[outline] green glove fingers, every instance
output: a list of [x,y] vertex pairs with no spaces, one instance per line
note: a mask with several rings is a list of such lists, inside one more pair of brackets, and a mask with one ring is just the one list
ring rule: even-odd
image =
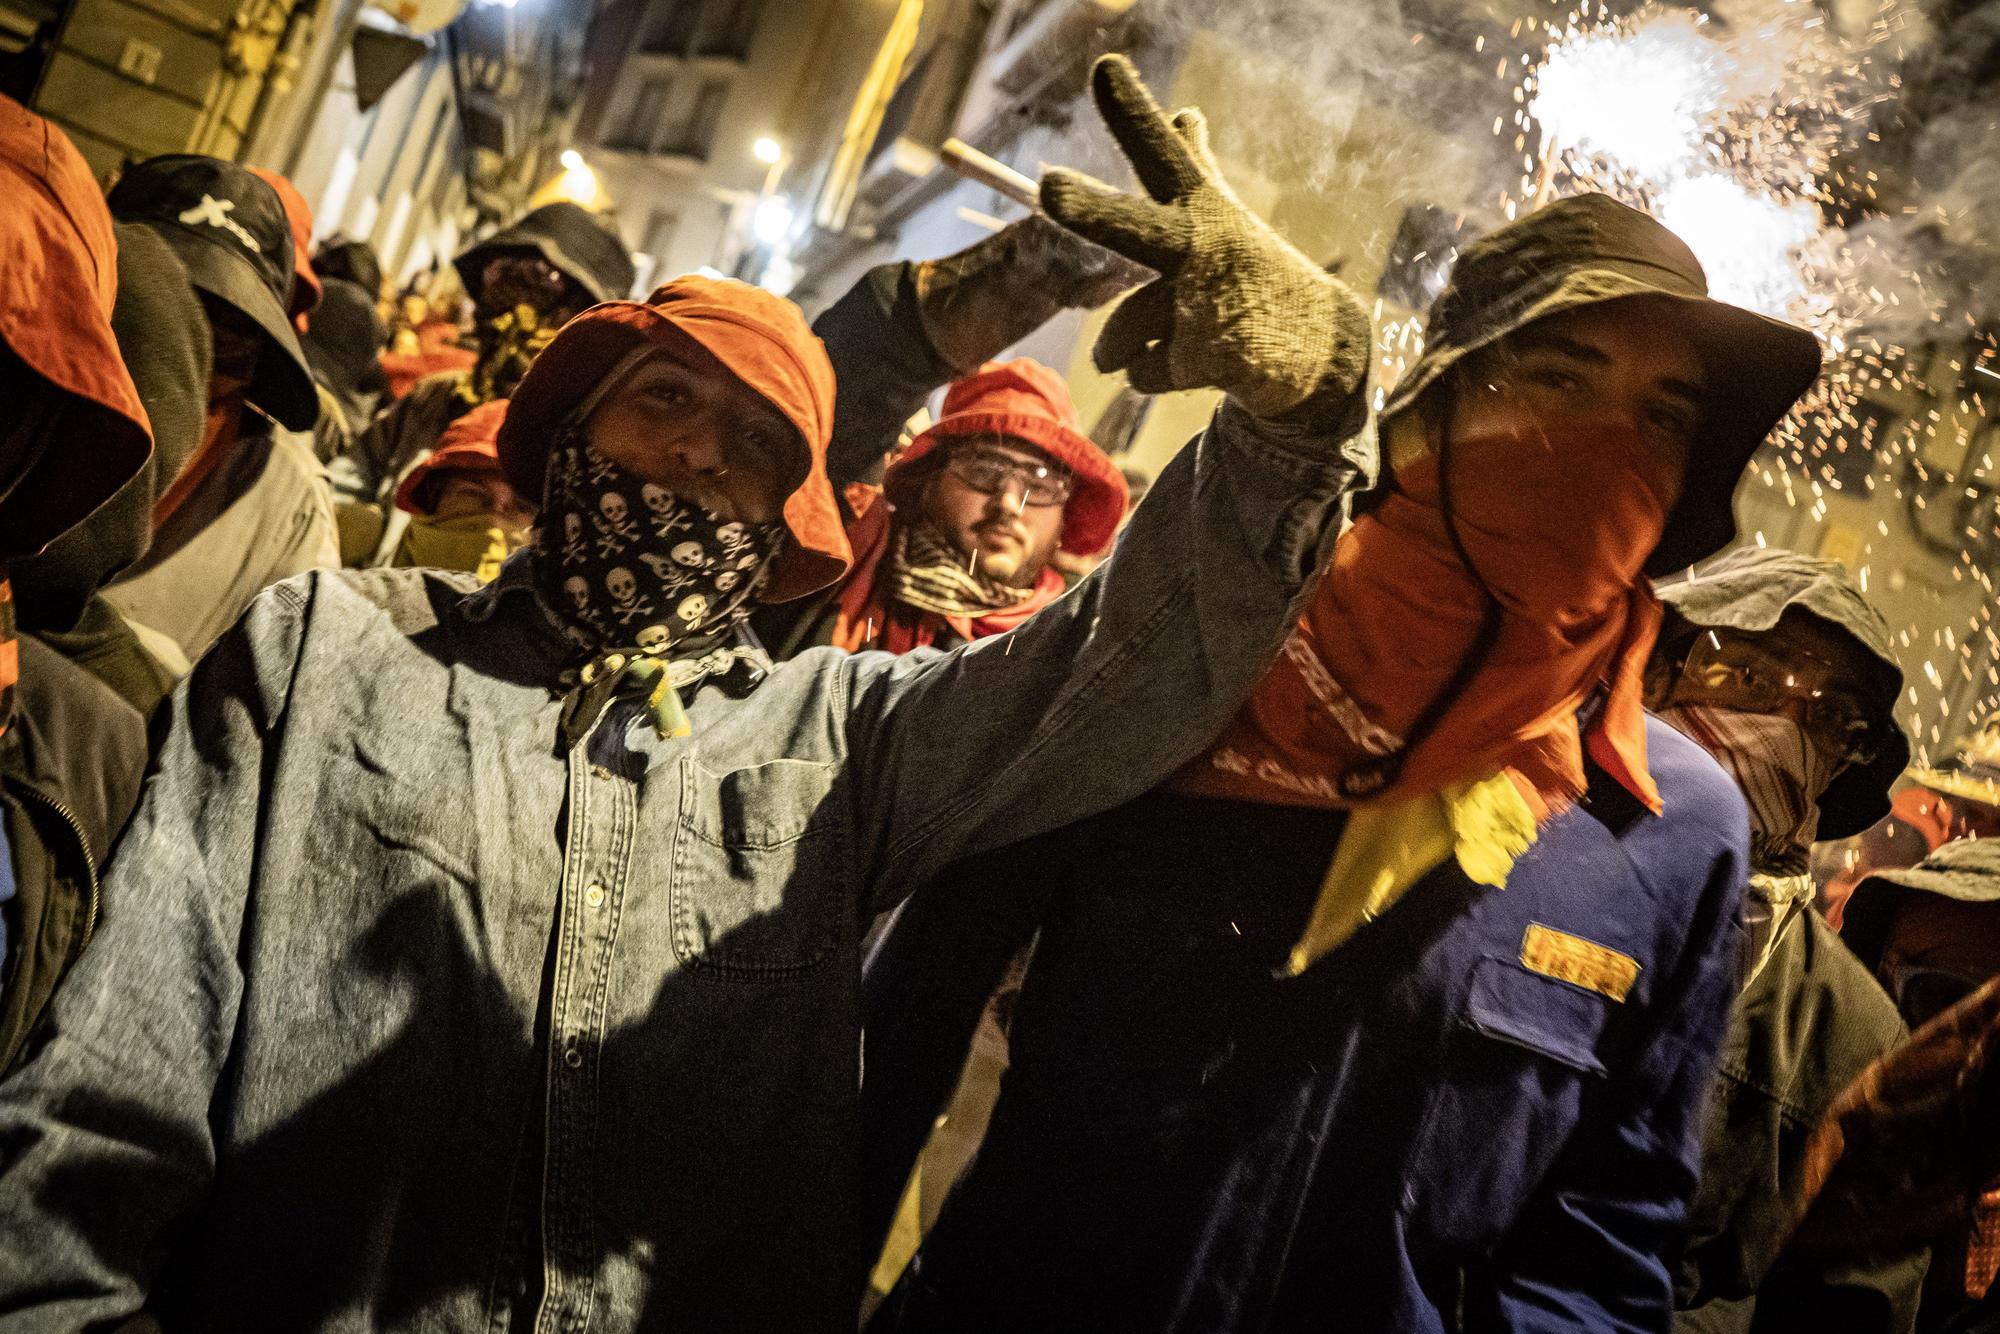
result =
[[1065,168],[1051,168],[1043,174],[1040,197],[1042,208],[1049,218],[1101,247],[1162,273],[1177,269],[1184,260],[1191,240],[1190,220],[1184,212],[1119,191],[1083,173]]
[[1175,298],[1170,283],[1160,279],[1141,288],[1122,301],[1111,313],[1092,351],[1098,369],[1107,373],[1126,371],[1135,390],[1146,393],[1165,393],[1177,386],[1162,382],[1170,377],[1167,351],[1175,316]]
[[1093,353],[1101,369],[1126,371],[1135,389],[1151,393],[1200,388],[1219,388],[1258,416],[1289,415],[1308,403],[1345,422],[1363,390],[1371,350],[1366,315],[1347,289],[1282,238],[1235,196],[1215,163],[1205,118],[1193,108],[1165,115],[1124,57],[1106,56],[1094,69],[1092,88],[1102,116],[1136,172],[1145,194],[1122,193],[1079,173],[1055,169],[1044,176],[1041,201],[1048,217],[1100,245],[1161,274],[1115,309]]
[[1207,184],[1202,167],[1125,56],[1113,54],[1102,57],[1093,69],[1092,90],[1101,115],[1148,193],[1162,204],[1176,202]]

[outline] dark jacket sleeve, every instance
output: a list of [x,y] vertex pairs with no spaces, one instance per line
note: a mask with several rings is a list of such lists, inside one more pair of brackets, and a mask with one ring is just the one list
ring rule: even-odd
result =
[[302,580],[267,590],[196,668],[154,720],[159,740],[152,776],[103,879],[102,918],[96,937],[56,993],[19,1064],[0,1084],[0,1311],[8,1331],[70,1331],[111,1326],[138,1311],[179,1226],[201,1207],[216,1168],[209,1104],[230,1052],[244,982],[236,957],[255,867],[257,833],[269,813],[264,803],[266,758],[278,748],[311,585]]
[[1702,1182],[1692,1207],[1689,1246],[1681,1266],[1675,1329],[1680,1334],[1726,1334],[1737,1331],[1829,1328],[1898,1334],[1912,1327],[1927,1260],[1923,1253],[1876,1264],[1836,1264],[1801,1256],[1779,1261],[1801,1198],[1807,1141],[1839,1093],[1869,1065],[1908,1036],[1894,1005],[1865,968],[1817,914],[1807,913],[1786,930],[1735,1006],[1706,1120]]
[[1702,1114],[1736,985],[1740,936],[1735,916],[1746,871],[1737,853],[1716,856],[1700,893],[1672,975],[1655,1000],[1650,1033],[1619,1077],[1603,1081],[1579,1131],[1509,1231],[1508,1238],[1467,1287],[1468,1327],[1513,1330],[1659,1331],[1669,1326],[1673,1303],[1672,1273],[1697,1175]]
[[954,378],[954,370],[939,357],[924,331],[917,307],[913,263],[896,263],[874,267],[814,322],[814,330],[824,343],[836,375],[835,423],[827,457],[828,473],[836,491],[850,483],[870,479],[887,451],[894,445],[903,424],[935,390]]

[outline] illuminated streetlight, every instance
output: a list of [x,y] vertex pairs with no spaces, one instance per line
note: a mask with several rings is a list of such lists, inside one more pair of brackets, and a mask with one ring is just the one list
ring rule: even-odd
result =
[[792,224],[793,214],[791,207],[783,197],[772,196],[762,199],[756,206],[752,220],[752,232],[758,241],[768,246],[775,246],[784,240]]
[[757,139],[752,146],[752,153],[756,160],[767,165],[774,165],[779,162],[783,154],[782,146],[773,137],[765,136]]

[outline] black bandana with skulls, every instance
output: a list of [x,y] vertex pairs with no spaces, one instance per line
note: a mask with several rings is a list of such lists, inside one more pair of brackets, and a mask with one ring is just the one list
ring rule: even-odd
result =
[[784,531],[781,523],[751,524],[722,519],[664,489],[640,479],[590,448],[580,430],[570,429],[551,452],[539,537],[544,558],[538,562],[545,598],[564,621],[580,658],[601,657],[614,651],[676,658],[708,652],[744,615]]

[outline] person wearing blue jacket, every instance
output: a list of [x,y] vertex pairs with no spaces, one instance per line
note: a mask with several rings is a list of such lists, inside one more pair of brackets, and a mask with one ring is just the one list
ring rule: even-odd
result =
[[[983,1143],[870,1330],[1666,1330],[1672,1318],[1674,1265],[1697,1172],[1702,1109],[1735,988],[1748,843],[1744,800],[1714,759],[1642,708],[1644,666],[1662,615],[1647,581],[1728,545],[1733,484],[1756,446],[1818,374],[1819,348],[1810,333],[1712,300],[1694,255],[1653,218],[1597,195],[1556,202],[1468,247],[1429,318],[1427,351],[1388,399],[1379,422],[1388,470],[1334,550],[1312,601],[1252,699],[1205,753],[1151,793],[1058,832],[949,868],[949,889],[913,897],[871,961],[866,987],[865,1190],[870,1227],[884,1227],[992,985],[1023,942],[1040,932],[1011,1023],[1009,1062]],[[1145,226],[1108,199],[1089,238],[1144,259],[1122,234]]]

